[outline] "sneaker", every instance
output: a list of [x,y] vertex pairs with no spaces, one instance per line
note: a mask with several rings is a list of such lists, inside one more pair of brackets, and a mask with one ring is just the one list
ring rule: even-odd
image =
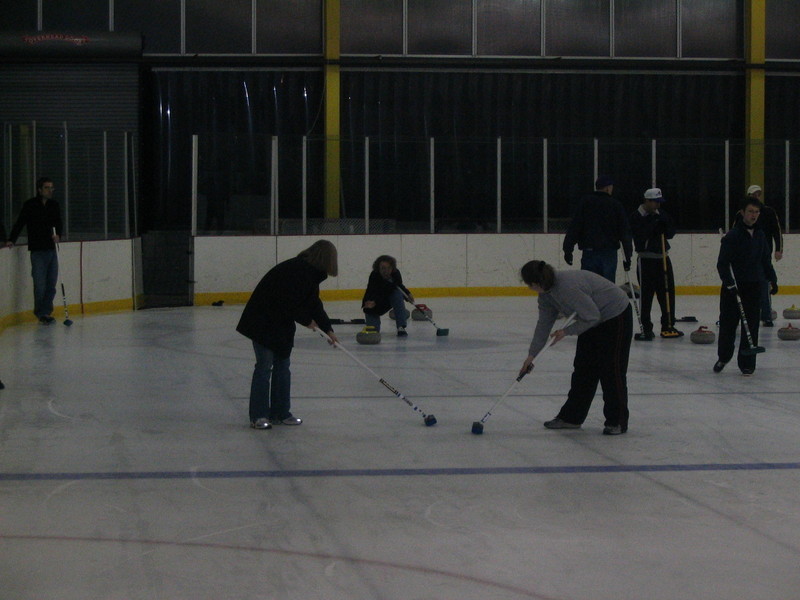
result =
[[620,425],[616,425],[614,426],[605,426],[603,430],[603,435],[619,435],[624,433],[627,431],[622,429]]
[[741,371],[743,376],[748,377],[752,376],[754,372],[754,369],[742,369]]
[[1,380],[0,383],[0,390],[4,389],[5,387]]
[[268,419],[264,418],[259,418],[259,419],[252,421],[250,425],[252,429],[267,430],[273,428]]
[[662,329],[660,335],[663,338],[676,338],[684,336],[684,334],[682,331],[678,330],[673,327],[673,328]]
[[763,322],[763,326],[766,327],[774,327],[774,322],[771,320],[766,320],[764,321]]
[[270,419],[270,422],[275,425],[280,425],[297,426],[302,424],[302,419],[294,416],[291,413],[282,419]]
[[643,333],[636,333],[633,338],[638,341],[649,341],[653,340],[655,336],[652,331],[647,331]]
[[56,319],[51,316],[43,316],[39,317],[39,322],[43,324],[48,325],[54,322],[55,320]]
[[550,429],[579,429],[582,425],[578,424],[569,423],[557,417],[553,419],[544,423],[544,427]]
[[408,334],[407,333],[405,328],[403,327],[398,327],[397,330],[397,336],[400,337],[407,337]]
[[723,369],[727,363],[719,360],[714,364],[713,368],[713,372],[716,373],[720,373]]

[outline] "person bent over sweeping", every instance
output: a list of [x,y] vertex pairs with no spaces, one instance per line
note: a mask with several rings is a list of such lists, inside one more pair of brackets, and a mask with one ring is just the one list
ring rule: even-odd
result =
[[[605,420],[603,435],[623,435],[628,429],[629,412],[628,407],[627,370],[632,334],[632,309],[625,292],[608,280],[590,271],[556,271],[543,261],[532,260],[521,268],[522,281],[533,291],[538,293],[539,316],[534,335],[520,373],[526,372],[532,368],[534,358],[549,341],[550,336],[555,344],[567,335],[578,335],[570,388],[566,401],[555,418],[543,424],[547,429],[579,429],[586,419],[598,384],[602,387]],[[577,317],[574,323],[550,333],[559,315],[573,314]]]
[[402,276],[397,267],[397,262],[394,257],[387,255],[381,255],[373,263],[366,290],[362,300],[362,308],[365,314],[365,325],[371,326],[380,331],[380,317],[392,309],[394,310],[398,338],[407,336],[406,328],[407,324],[407,312],[404,305],[404,300],[414,303],[413,295],[403,284]]

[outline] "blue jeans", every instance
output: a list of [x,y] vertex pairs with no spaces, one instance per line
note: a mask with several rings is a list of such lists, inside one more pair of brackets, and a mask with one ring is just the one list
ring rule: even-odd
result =
[[265,346],[253,341],[253,345],[256,357],[256,362],[251,383],[249,414],[252,423],[260,418],[266,418],[278,420],[286,418],[290,415],[290,392],[291,384],[290,359],[288,355],[281,359],[277,358],[274,352]]
[[51,315],[53,311],[53,302],[56,292],[56,287],[58,276],[58,262],[56,250],[38,250],[30,252],[31,268],[31,275],[33,280],[34,296],[34,314],[39,318]]
[[617,267],[617,249],[608,249],[594,250],[584,249],[582,252],[581,265],[581,269],[593,272],[602,276],[614,283]]
[[[396,324],[398,328],[405,328],[407,325],[406,311],[404,303],[404,297],[401,291],[397,287],[390,293],[389,298],[391,307],[394,311]],[[380,331],[381,325],[380,315],[365,313],[365,325],[375,327],[377,331]]]

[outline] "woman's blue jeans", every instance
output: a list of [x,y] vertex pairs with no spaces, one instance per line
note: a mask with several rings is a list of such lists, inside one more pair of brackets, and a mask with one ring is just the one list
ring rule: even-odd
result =
[[[396,324],[398,328],[405,328],[407,325],[406,311],[404,303],[404,297],[402,293],[399,289],[395,288],[390,294],[389,298],[391,307],[394,311]],[[381,322],[380,315],[365,313],[365,325],[375,327],[378,332],[381,328]]]
[[290,389],[291,385],[290,356],[278,359],[273,351],[253,340],[253,345],[256,357],[256,362],[252,378],[250,395],[249,414],[252,423],[260,418],[267,418],[273,420],[279,420],[288,417],[290,413]]

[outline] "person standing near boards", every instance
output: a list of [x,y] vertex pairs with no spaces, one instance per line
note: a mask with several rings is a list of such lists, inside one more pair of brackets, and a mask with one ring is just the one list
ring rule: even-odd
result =
[[[522,281],[533,291],[539,294],[538,301],[539,317],[527,356],[523,363],[520,374],[528,372],[533,366],[533,359],[549,341],[549,335],[555,344],[567,335],[578,335],[571,385],[566,401],[555,418],[543,424],[547,429],[579,429],[587,417],[599,382],[602,388],[604,407],[604,435],[619,435],[627,432],[629,419],[627,377],[627,371],[632,335],[632,309],[625,292],[608,280],[594,273],[582,270],[557,271],[543,261],[533,260],[525,264],[521,270]],[[575,322],[550,334],[551,328],[559,316],[575,313]]]
[[637,255],[637,274],[640,286],[642,333],[637,335],[637,339],[651,340],[654,336],[651,312],[654,294],[661,309],[661,338],[677,338],[685,335],[675,327],[675,289],[673,268],[668,253],[670,246],[668,240],[672,239],[676,232],[673,220],[663,208],[664,199],[660,188],[652,188],[645,191],[642,204],[629,216],[634,245]]
[[37,195],[24,203],[19,215],[9,234],[6,246],[12,248],[23,228],[27,228],[27,232],[34,292],[34,313],[41,324],[52,324],[55,320],[52,315],[59,269],[56,245],[60,240],[62,225],[59,205],[53,198],[55,187],[51,178],[43,177],[37,181]]

